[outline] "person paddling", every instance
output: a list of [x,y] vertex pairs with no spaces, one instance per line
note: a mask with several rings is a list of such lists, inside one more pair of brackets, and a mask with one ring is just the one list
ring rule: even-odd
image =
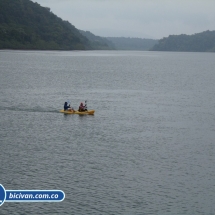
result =
[[74,111],[74,110],[66,101],[64,104],[64,111],[70,110],[68,111]]
[[79,108],[79,112],[81,112],[85,111],[85,107],[81,101]]

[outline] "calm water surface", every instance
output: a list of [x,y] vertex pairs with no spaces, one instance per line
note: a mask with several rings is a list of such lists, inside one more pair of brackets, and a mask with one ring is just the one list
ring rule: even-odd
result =
[[[151,214],[172,215],[215,214],[215,98],[215,53],[134,52],[114,51],[61,52],[41,51],[0,51],[0,182],[7,190],[40,189],[59,189],[64,191],[66,196],[64,201],[59,203],[5,203],[0,209],[0,214],[4,215],[11,214],[83,214],[146,215]],[[86,98],[88,102],[88,109],[95,109],[95,116],[64,115],[58,112],[63,106],[64,100],[70,100],[75,110]]]

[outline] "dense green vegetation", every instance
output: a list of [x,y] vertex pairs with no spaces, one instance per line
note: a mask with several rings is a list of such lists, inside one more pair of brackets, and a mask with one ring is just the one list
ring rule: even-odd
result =
[[34,3],[29,0],[0,0],[0,49],[40,49],[45,50],[45,49],[68,50],[78,50],[93,49],[88,39],[81,34],[75,27],[68,22],[63,20],[52,13],[49,8],[43,7],[38,4],[39,3]]
[[184,35],[186,34],[178,35],[170,35],[169,37],[159,40],[159,43],[154,46],[151,50],[154,51],[180,51],[199,52],[215,52],[215,31],[204,31],[206,32],[199,33],[192,35]]
[[116,37],[107,37],[105,38],[112,42],[117,50],[150,50],[158,41],[159,40],[148,39],[134,38]]

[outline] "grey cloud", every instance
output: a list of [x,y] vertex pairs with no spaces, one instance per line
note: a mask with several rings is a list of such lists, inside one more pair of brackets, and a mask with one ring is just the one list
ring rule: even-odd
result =
[[67,20],[79,29],[88,30],[98,35],[105,36],[119,36],[144,37],[147,35],[153,38],[161,38],[173,34],[191,34],[200,32],[206,30],[215,30],[215,15],[214,11],[215,5],[215,0],[191,0],[187,1],[183,0],[109,0],[35,0],[42,5],[50,7],[52,11],[63,19]]

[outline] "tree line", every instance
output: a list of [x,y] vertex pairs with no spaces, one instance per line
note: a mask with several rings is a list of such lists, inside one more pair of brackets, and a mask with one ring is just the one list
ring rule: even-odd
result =
[[160,40],[158,42],[151,50],[154,51],[170,51],[199,52],[215,52],[215,31],[208,31],[210,30],[191,35],[187,35],[183,34],[179,35],[171,35]]

